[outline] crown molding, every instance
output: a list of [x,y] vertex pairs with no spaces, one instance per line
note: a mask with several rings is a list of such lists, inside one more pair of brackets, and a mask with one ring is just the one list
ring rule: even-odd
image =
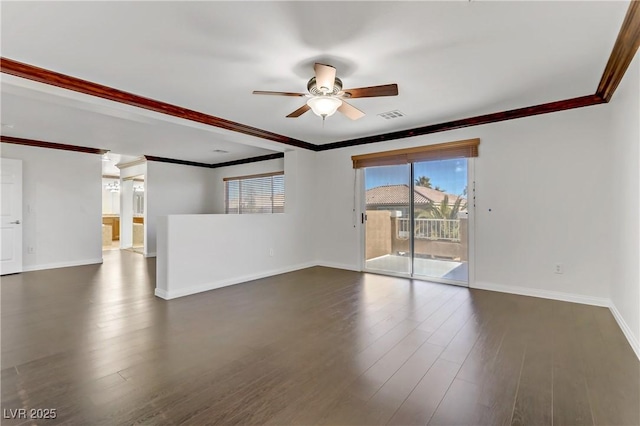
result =
[[600,104],[605,102],[602,98],[596,95],[585,96],[526,107],[457,120],[415,128],[388,133],[359,138],[326,144],[318,146],[318,151],[322,151],[360,145],[387,141],[441,132],[493,123],[555,112]]
[[273,159],[284,158],[284,153],[276,153],[260,156],[243,159],[226,162],[222,163],[212,164],[209,166],[212,168],[217,168],[238,165],[271,160]]
[[253,157],[231,161],[220,163],[214,163],[212,164],[197,162],[161,157],[145,155],[146,161],[151,161],[167,163],[200,167],[207,168],[217,168],[251,163],[270,160],[284,157],[284,153],[275,153],[266,155]]
[[599,84],[596,93],[607,102],[609,102],[627,70],[635,55],[640,45],[640,1],[636,0],[632,0],[627,11],[626,15]]
[[29,146],[43,148],[85,153],[102,155],[108,152],[108,150],[66,144],[51,142],[29,139],[1,135],[0,138],[0,142],[5,143]]
[[173,164],[193,166],[198,167],[208,168],[212,167],[209,164],[184,160],[181,160],[163,157],[153,156],[149,155],[145,155],[144,158],[148,161],[167,163]]

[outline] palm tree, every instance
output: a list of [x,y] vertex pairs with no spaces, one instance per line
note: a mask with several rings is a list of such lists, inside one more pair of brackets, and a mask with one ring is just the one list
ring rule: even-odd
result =
[[437,191],[444,192],[446,191],[443,189],[437,185],[436,185],[433,189]]
[[452,206],[449,205],[449,200],[448,195],[445,195],[442,201],[438,204],[428,204],[430,205],[417,216],[420,218],[443,219],[457,219],[459,211],[460,211],[466,207],[466,203],[462,205],[463,198],[458,197]]
[[[458,219],[458,213],[462,210],[466,209],[467,203],[462,204],[464,199],[462,197],[458,197],[452,206],[449,205],[449,198],[447,194],[439,204],[430,203],[427,208],[418,214],[417,218],[438,219],[446,219],[453,220]],[[428,233],[427,237],[432,238],[439,238],[443,237],[452,238],[459,238],[459,224],[455,223],[443,221],[432,225],[428,229]]]
[[432,185],[430,181],[430,178],[426,176],[419,176],[421,177],[415,179],[415,186],[419,186],[428,188],[432,188]]

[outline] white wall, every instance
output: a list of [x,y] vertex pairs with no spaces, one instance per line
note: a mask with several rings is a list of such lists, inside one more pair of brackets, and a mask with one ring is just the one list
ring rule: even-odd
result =
[[214,212],[213,176],[212,169],[150,161],[146,164],[145,189],[145,255],[156,256],[156,222],[158,217],[173,214],[205,214]]
[[313,222],[315,175],[315,153],[304,151],[290,151],[285,154],[285,214],[227,215],[223,214],[203,215],[173,215],[158,218],[157,295],[168,299],[314,265],[315,261]]
[[[474,286],[607,305],[609,294],[608,284],[611,277],[609,235],[611,231],[611,215],[606,207],[611,186],[608,138],[609,118],[604,105],[585,108],[390,142],[335,150],[318,153],[317,199],[323,201],[317,217],[318,259],[320,263],[358,269],[361,261],[359,225],[355,227],[352,210],[354,173],[350,159],[351,155],[479,137],[481,141],[479,155],[475,160],[476,201],[475,278]],[[554,263],[563,263],[565,271],[562,275],[554,274]]]
[[611,273],[611,299],[615,308],[614,313],[639,357],[640,357],[640,178],[640,57],[637,53],[635,58],[614,95],[609,105],[612,121],[612,136],[608,144],[612,152],[612,197],[609,209],[615,225],[611,227],[613,239]]
[[[292,224],[292,216],[286,213],[282,214],[228,215],[174,215],[158,218],[158,274],[156,295],[169,299],[293,270],[312,266],[312,256],[296,244],[296,229]],[[275,255],[269,255],[271,249]]]
[[[23,258],[25,271],[95,263],[102,263],[101,232],[102,203],[101,190],[101,157],[98,155],[32,147],[2,143],[1,148],[2,157],[23,160]],[[35,253],[28,253],[29,247],[34,247]]]
[[212,213],[216,213],[220,214],[224,213],[224,178],[243,176],[266,173],[284,171],[284,158],[280,158],[271,160],[212,169],[213,183],[212,191],[213,201],[213,209]]

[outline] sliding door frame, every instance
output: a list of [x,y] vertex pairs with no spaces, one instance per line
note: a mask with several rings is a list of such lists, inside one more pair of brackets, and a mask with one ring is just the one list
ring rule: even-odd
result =
[[[366,269],[365,257],[366,249],[366,187],[364,168],[356,169],[355,181],[358,182],[357,189],[359,200],[358,204],[360,212],[355,222],[360,224],[360,230],[359,235],[360,243],[359,247],[360,271],[368,273],[440,283],[472,288],[475,282],[475,213],[476,197],[474,157],[466,158],[467,163],[467,185],[468,241],[468,272],[467,283],[451,280],[414,275],[415,224],[413,220],[409,220],[410,228],[410,263],[409,274]],[[414,199],[413,195],[415,182],[414,173],[414,164],[413,161],[410,165],[410,186],[409,205],[410,219],[414,214]]]

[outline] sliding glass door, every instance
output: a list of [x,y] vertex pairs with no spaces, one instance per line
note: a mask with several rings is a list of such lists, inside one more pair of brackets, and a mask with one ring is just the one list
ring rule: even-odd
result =
[[418,162],[393,166],[377,166],[364,168],[366,220],[365,233],[365,270],[463,285],[468,285],[468,245],[469,238],[468,215],[468,160],[464,158],[456,159]]
[[411,210],[410,195],[411,190],[410,165],[401,165],[373,167],[364,169],[366,191],[365,250],[365,269],[373,271],[396,274],[411,275],[411,261],[410,232],[407,219]]
[[414,190],[416,198],[412,214],[414,225],[414,237],[413,276],[434,280],[449,281],[468,284],[468,236],[467,159],[444,160],[413,163],[414,175]]

